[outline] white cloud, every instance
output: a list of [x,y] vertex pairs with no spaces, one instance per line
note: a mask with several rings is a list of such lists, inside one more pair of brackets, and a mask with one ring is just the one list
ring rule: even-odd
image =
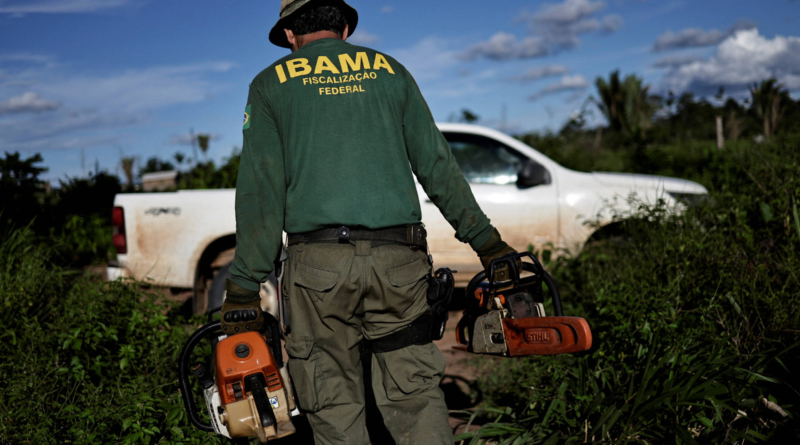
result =
[[519,76],[512,77],[511,80],[516,80],[524,82],[528,82],[558,75],[566,74],[569,70],[565,67],[560,65],[548,65],[550,66],[535,67],[530,69],[523,74]]
[[183,103],[201,102],[218,88],[203,77],[209,73],[229,71],[234,65],[228,62],[210,62],[190,65],[157,67],[141,70],[130,70],[126,72],[104,76],[75,76],[63,78],[56,77],[40,84],[37,89],[54,97],[62,98],[65,103],[72,107],[85,107],[104,108],[119,112],[131,112],[145,110]]
[[60,107],[61,102],[55,101],[48,101],[44,99],[36,93],[32,92],[26,92],[20,96],[12,97],[7,100],[0,102],[0,115],[31,113],[36,113],[55,110]]
[[687,48],[711,46],[718,44],[728,37],[734,34],[738,31],[753,29],[758,25],[754,22],[746,20],[740,20],[725,32],[714,29],[707,31],[697,28],[690,28],[684,29],[677,33],[669,31],[658,37],[653,47],[653,51],[657,52]]
[[[20,118],[0,120],[0,146],[10,150],[42,150],[65,149],[78,147],[82,148],[101,142],[118,141],[119,137],[116,132],[119,128],[136,124],[143,122],[150,117],[146,114],[129,114],[100,112],[96,110],[76,111],[70,109],[28,118]],[[87,144],[83,146],[76,145],[80,140]]]
[[358,28],[352,37],[348,37],[347,42],[356,45],[363,46],[376,44],[380,42],[380,37],[374,34],[370,33],[365,30]]
[[585,90],[590,85],[582,75],[573,75],[571,76],[564,76],[557,82],[547,86],[528,97],[528,101],[535,101],[540,99],[545,96],[569,91],[572,92],[576,92]]
[[0,13],[15,14],[15,15],[39,13],[88,13],[120,7],[129,4],[131,0],[42,0],[36,1],[18,1],[4,2],[0,7]]
[[435,79],[441,77],[444,71],[457,63],[456,52],[451,49],[451,45],[447,40],[433,36],[429,36],[419,41],[412,47],[389,52],[393,57],[403,64],[417,81]]
[[[23,59],[38,62],[37,58],[0,56],[0,68],[4,78],[0,86],[0,97],[14,96],[0,105],[0,147],[19,150],[45,150],[71,147],[81,141],[91,144],[118,139],[119,129],[141,124],[151,119],[154,110],[174,105],[199,102],[222,90],[225,86],[211,80],[213,74],[230,70],[234,64],[227,62],[212,62],[184,65],[154,67],[107,74],[95,73],[89,74],[75,73],[60,66],[55,68],[45,61],[32,67],[28,64],[20,67],[18,61]],[[19,85],[26,85],[26,94],[19,96]],[[30,116],[24,114],[38,111],[50,111]]]
[[800,89],[800,37],[792,36],[787,37],[779,36],[769,39],[760,35],[757,29],[740,31],[727,38],[719,45],[715,54],[707,60],[696,61],[667,70],[661,84],[665,90],[680,91],[689,90],[699,94],[712,94],[722,87],[732,94],[744,93],[750,84],[769,78],[774,77],[790,90]]
[[380,11],[383,13],[390,13],[395,11],[395,7],[394,6],[386,5],[388,6],[383,6]]
[[[169,144],[174,145],[191,145],[195,143],[197,135],[188,134],[184,134],[172,135],[169,140]],[[212,141],[219,140],[222,136],[219,134],[210,134],[209,140]]]
[[661,58],[655,62],[652,66],[656,68],[673,68],[678,67],[700,61],[705,60],[702,57],[694,55],[670,55]]
[[514,35],[503,32],[499,32],[493,36],[487,41],[476,44],[457,56],[463,60],[474,60],[483,57],[493,60],[501,60],[524,59],[544,56],[549,53],[545,40],[540,37],[528,37],[520,41]]
[[600,18],[596,14],[606,6],[603,1],[578,0],[565,0],[561,3],[545,4],[534,14],[523,13],[516,20],[528,23],[531,36],[518,41],[514,35],[504,32],[500,32],[491,37],[489,41],[479,43],[467,49],[460,57],[465,60],[472,60],[483,57],[493,60],[525,59],[545,56],[578,46],[580,35],[592,32],[609,33],[614,32],[622,26],[622,18],[616,15],[610,15]]

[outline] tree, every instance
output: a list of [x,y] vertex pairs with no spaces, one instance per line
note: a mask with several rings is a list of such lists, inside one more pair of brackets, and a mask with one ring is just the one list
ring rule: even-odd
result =
[[144,167],[141,167],[139,174],[140,177],[145,174],[150,173],[175,170],[174,166],[171,162],[161,159],[157,157],[150,157],[147,161]]
[[211,137],[209,134],[197,134],[196,138],[199,146],[202,152],[204,157],[207,161],[207,153],[209,146],[209,144]]
[[125,175],[127,183],[127,189],[132,191],[134,184],[134,171],[135,157],[124,157],[124,155],[121,159],[121,167]]
[[658,106],[656,97],[649,94],[649,86],[643,84],[643,80],[635,75],[628,75],[621,82],[618,70],[611,73],[608,82],[600,76],[596,80],[596,86],[600,100],[598,107],[606,118],[612,130],[623,133],[629,136],[642,136],[651,126],[653,117]]
[[791,100],[788,93],[784,88],[782,84],[778,84],[776,78],[771,78],[758,83],[754,83],[750,88],[752,103],[752,109],[763,122],[764,136],[769,139],[774,134],[778,124],[785,110],[783,104]]
[[19,152],[11,153],[5,152],[5,159],[0,159],[0,215],[2,219],[24,224],[37,215],[41,206],[41,196],[46,183],[39,179],[39,175],[47,171],[47,167],[39,167],[34,165],[44,161],[41,154],[36,154],[26,159],[22,159]]

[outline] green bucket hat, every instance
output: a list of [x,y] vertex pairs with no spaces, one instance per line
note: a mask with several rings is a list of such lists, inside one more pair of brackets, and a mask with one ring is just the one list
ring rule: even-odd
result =
[[270,42],[280,47],[291,48],[284,31],[292,18],[298,16],[312,7],[317,6],[335,6],[340,7],[345,16],[349,29],[349,35],[352,35],[356,28],[358,21],[358,12],[343,0],[282,0],[279,19],[270,32],[269,37]]

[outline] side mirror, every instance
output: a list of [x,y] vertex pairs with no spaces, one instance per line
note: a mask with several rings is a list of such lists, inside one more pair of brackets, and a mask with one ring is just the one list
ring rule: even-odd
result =
[[551,177],[549,171],[539,164],[532,160],[526,160],[520,169],[517,180],[517,187],[520,189],[525,189],[540,185],[551,184]]

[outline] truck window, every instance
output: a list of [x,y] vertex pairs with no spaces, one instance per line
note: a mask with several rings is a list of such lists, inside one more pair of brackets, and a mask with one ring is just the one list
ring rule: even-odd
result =
[[493,139],[481,135],[458,133],[443,133],[451,148],[453,154],[467,181],[473,184],[512,184],[516,182],[518,173],[526,157],[513,149]]

